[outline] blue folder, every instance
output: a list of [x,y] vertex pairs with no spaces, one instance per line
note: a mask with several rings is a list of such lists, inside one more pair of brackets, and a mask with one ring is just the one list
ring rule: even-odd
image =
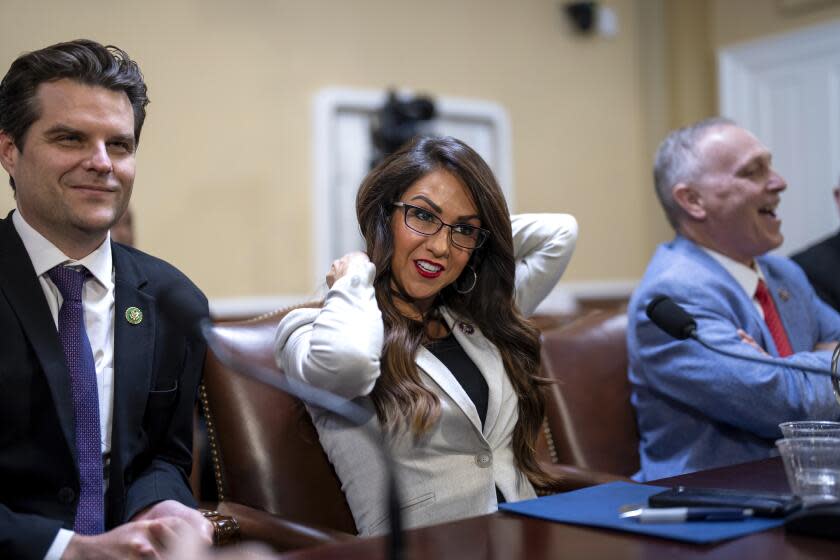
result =
[[667,488],[622,482],[613,482],[576,491],[512,503],[500,504],[500,510],[552,521],[605,528],[649,535],[695,543],[709,543],[742,536],[783,525],[784,519],[750,518],[739,521],[691,521],[680,523],[642,523],[634,519],[623,519],[619,517],[619,508],[631,504],[646,506],[649,497]]

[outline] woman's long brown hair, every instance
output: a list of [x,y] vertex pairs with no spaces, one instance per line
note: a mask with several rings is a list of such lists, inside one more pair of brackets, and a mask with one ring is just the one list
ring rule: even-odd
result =
[[[422,436],[440,417],[440,403],[437,395],[422,383],[414,359],[424,339],[425,324],[406,317],[400,313],[394,303],[391,262],[394,248],[390,221],[395,212],[393,205],[412,184],[430,172],[440,169],[450,172],[465,185],[478,209],[482,227],[490,231],[490,237],[480,249],[474,251],[468,263],[477,273],[477,281],[470,293],[462,294],[455,289],[461,279],[443,289],[435,303],[436,308],[444,305],[457,316],[475,324],[486,338],[498,348],[506,371],[518,398],[518,420],[513,433],[513,451],[518,468],[536,485],[545,485],[549,480],[538,464],[535,455],[536,440],[543,419],[545,403],[542,387],[547,381],[539,376],[540,346],[538,330],[521,315],[514,303],[515,260],[509,211],[501,190],[492,172],[482,158],[466,144],[454,138],[418,137],[379,164],[364,180],[357,195],[357,216],[369,256],[376,268],[375,293],[385,326],[385,338],[380,377],[371,395],[381,422],[388,428],[407,426],[415,436]],[[473,274],[465,267],[466,285]]]

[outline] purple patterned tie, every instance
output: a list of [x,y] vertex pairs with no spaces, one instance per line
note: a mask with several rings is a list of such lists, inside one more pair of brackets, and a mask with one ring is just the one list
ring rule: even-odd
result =
[[59,265],[47,272],[62,295],[63,301],[58,316],[59,337],[63,347],[66,363],[70,372],[74,414],[75,440],[78,455],[80,479],[79,502],[74,524],[74,532],[87,535],[98,534],[104,532],[104,485],[97,383],[94,359],[89,340],[85,329],[82,302],[82,289],[89,274],[86,269],[76,270]]

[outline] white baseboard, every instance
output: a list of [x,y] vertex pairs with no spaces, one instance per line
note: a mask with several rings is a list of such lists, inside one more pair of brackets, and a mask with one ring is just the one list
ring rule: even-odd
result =
[[315,299],[310,295],[303,295],[288,294],[273,296],[258,296],[223,298],[210,298],[210,312],[212,317],[217,320],[239,319],[258,316],[262,314],[305,302]]
[[639,280],[623,279],[617,280],[597,281],[561,282],[537,308],[536,313],[546,315],[561,315],[574,313],[579,310],[580,305],[588,300],[622,300],[629,299]]

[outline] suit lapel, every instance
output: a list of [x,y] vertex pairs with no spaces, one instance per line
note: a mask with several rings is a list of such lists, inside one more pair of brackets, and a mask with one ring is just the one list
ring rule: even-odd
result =
[[74,419],[70,375],[65,362],[63,350],[50,310],[30,259],[13,225],[10,213],[5,220],[0,220],[0,271],[0,288],[6,295],[9,305],[13,308],[41,366],[47,380],[66,442],[77,464],[74,430]]
[[416,365],[424,371],[456,404],[470,421],[478,432],[482,431],[480,419],[474,404],[457,380],[441,361],[424,347],[420,347],[415,360]]
[[[470,358],[478,368],[488,385],[488,406],[482,434],[487,435],[491,433],[495,427],[500,412],[503,387],[504,375],[494,375],[490,372],[503,372],[504,370],[500,355],[497,348],[488,342],[475,325],[454,321],[453,331],[458,342]],[[460,328],[463,323],[464,329]]]
[[[724,266],[695,243],[681,236],[677,236],[675,242],[675,248],[688,257],[687,266],[694,266],[698,264],[714,272],[714,275],[724,279],[722,286],[713,286],[708,289],[717,290],[717,296],[723,298],[739,319],[740,324],[756,341],[761,347],[778,356],[773,339],[765,322],[755,305],[752,294],[747,294],[743,288]],[[766,268],[763,263],[758,261],[766,276]],[[691,275],[691,268],[686,268],[686,274]]]
[[[112,460],[117,462],[115,468],[121,468],[124,463],[120,454],[129,453],[128,441],[137,435],[128,428],[142,425],[142,420],[151,383],[153,360],[155,352],[156,306],[153,298],[141,290],[148,283],[128,249],[112,243],[112,249],[115,271],[114,378],[114,405],[112,447]],[[126,309],[134,307],[142,311],[142,321],[133,325],[126,317]]]
[[488,385],[488,404],[486,416],[483,428],[479,418],[474,404],[458,382],[446,368],[439,362],[440,366],[456,388],[466,402],[464,405],[459,404],[466,414],[467,405],[472,412],[472,416],[468,415],[478,431],[485,435],[490,434],[494,428],[500,413],[504,379],[502,375],[493,375],[492,372],[503,371],[500,355],[497,348],[488,342],[475,325],[457,320],[447,309],[443,309],[442,314],[458,343],[479,370]]

